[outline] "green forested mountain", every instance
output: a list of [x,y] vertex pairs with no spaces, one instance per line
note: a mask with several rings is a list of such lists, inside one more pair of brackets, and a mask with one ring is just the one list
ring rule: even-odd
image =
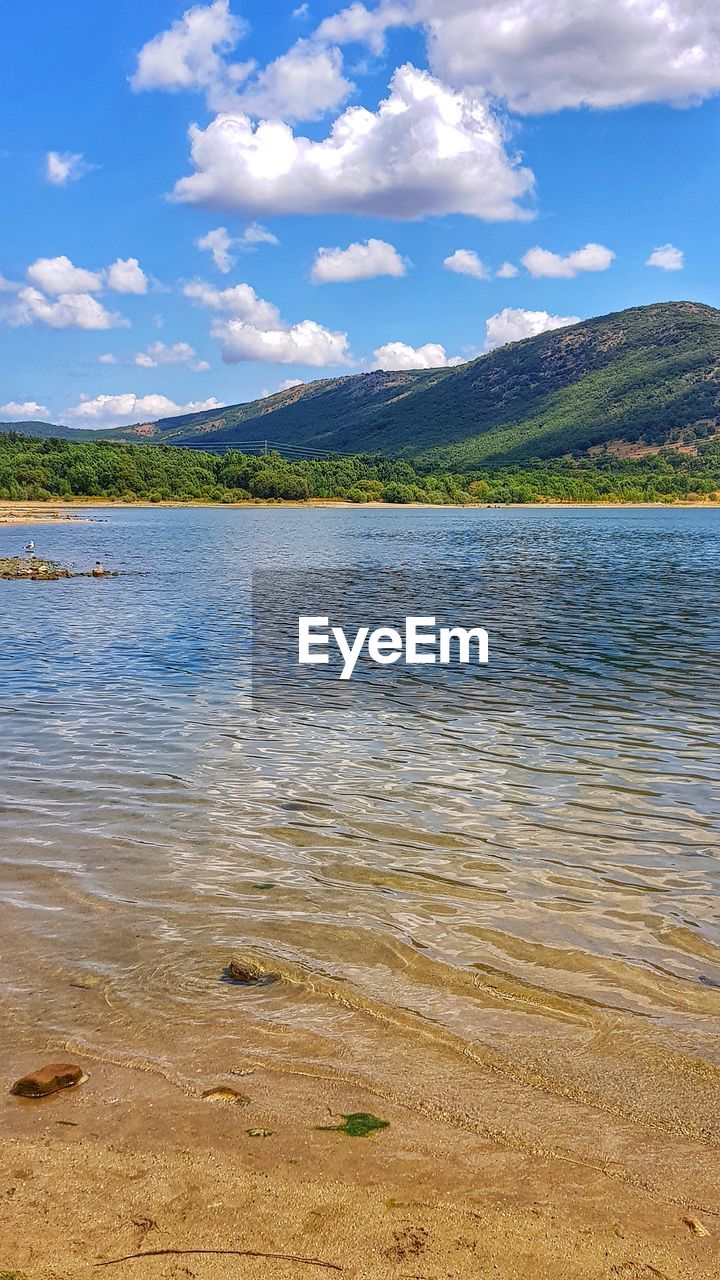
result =
[[621,441],[660,445],[708,438],[720,429],[720,311],[700,304],[676,302],[629,309],[508,345],[459,367],[420,372],[370,373],[311,383],[253,403],[157,422],[153,432],[169,443],[245,442],[266,438],[277,444],[299,444],[319,449],[379,453],[406,458],[434,468],[460,470],[586,453],[591,447]]
[[[459,367],[418,372],[374,372],[304,384],[262,400],[105,433],[130,442],[248,446],[266,438],[272,446],[382,455],[409,460],[424,470],[465,472],[564,457],[583,458],[593,448],[611,445],[680,445],[695,450],[698,442],[720,436],[720,310],[686,301],[639,307],[590,320],[500,348]],[[25,424],[25,434],[68,435],[68,431],[43,424]]]

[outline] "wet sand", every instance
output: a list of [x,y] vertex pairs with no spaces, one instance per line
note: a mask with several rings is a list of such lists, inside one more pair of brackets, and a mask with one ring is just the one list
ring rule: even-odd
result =
[[[718,1275],[720,1218],[685,1206],[656,1189],[628,1185],[592,1167],[507,1150],[492,1142],[416,1115],[341,1083],[323,1083],[257,1071],[231,1080],[248,1100],[239,1104],[211,1102],[175,1087],[160,1076],[84,1060],[91,1077],[84,1086],[36,1103],[5,1096],[2,1102],[0,1267],[35,1280],[72,1280],[119,1258],[100,1273],[118,1277],[271,1280],[300,1276],[341,1275],[357,1280],[469,1280],[486,1276],[498,1280],[708,1280]],[[373,1110],[390,1121],[390,1128],[370,1138],[351,1138],[317,1129],[354,1110]],[[13,1051],[4,1063],[20,1073],[35,1059]],[[696,1216],[712,1234],[699,1236],[683,1219]],[[252,1127],[272,1132],[267,1137],[249,1137]]]

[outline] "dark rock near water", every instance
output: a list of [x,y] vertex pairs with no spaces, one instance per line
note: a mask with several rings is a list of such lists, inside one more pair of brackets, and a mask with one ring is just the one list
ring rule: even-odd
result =
[[82,1069],[78,1066],[67,1064],[51,1064],[40,1068],[15,1082],[10,1091],[14,1095],[27,1098],[40,1098],[51,1094],[63,1089],[76,1086],[83,1083],[87,1078]]
[[265,970],[258,964],[251,960],[233,959],[224,972],[223,977],[226,982],[244,986],[255,986],[268,985],[277,980],[277,975]]

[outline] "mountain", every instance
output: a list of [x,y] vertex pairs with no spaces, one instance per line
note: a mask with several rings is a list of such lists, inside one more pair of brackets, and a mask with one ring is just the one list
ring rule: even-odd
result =
[[375,372],[310,383],[252,403],[159,422],[131,433],[133,438],[161,438],[169,443],[240,443],[267,438],[271,443],[344,451],[378,452],[408,458],[434,467],[467,468],[584,453],[597,446],[658,446],[675,441],[693,448],[695,441],[720,429],[720,310],[689,301],[633,308],[511,344],[458,367],[418,372]]
[[88,438],[89,433],[85,431],[77,431],[62,425],[52,424],[39,420],[30,421],[0,422],[0,433],[5,434],[16,433],[24,436],[38,438],[56,438],[76,440],[84,440]]
[[573,454],[578,457],[607,446],[622,456],[674,443],[694,453],[699,442],[720,433],[720,310],[690,302],[672,302],[635,308],[558,329],[498,349],[458,367],[415,372],[373,372],[304,384],[259,401],[156,422],[112,433],[116,439],[190,445],[249,444],[268,439],[270,446],[376,453],[405,458],[434,469],[470,469]]

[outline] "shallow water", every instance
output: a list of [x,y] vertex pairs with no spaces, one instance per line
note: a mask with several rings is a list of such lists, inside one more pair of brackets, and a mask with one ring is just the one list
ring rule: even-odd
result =
[[[681,510],[137,510],[98,511],[98,522],[37,527],[38,554],[86,568],[98,558],[127,575],[114,580],[0,584],[0,948],[5,1014],[13,1035],[158,1068],[185,1084],[254,1065],[340,1077],[515,1146],[597,1152],[631,1165],[637,1125],[658,1140],[716,1142],[720,1064],[719,802],[720,762],[720,512]],[[250,571],[346,568],[387,575],[402,569],[437,581],[448,573],[477,585],[492,625],[491,667],[475,681],[435,682],[424,697],[399,682],[378,700],[357,696],[296,711],[275,696],[253,708],[250,698]],[[225,965],[246,954],[278,979],[244,989],[222,981]],[[2,529],[0,554],[18,553],[27,531]]]

